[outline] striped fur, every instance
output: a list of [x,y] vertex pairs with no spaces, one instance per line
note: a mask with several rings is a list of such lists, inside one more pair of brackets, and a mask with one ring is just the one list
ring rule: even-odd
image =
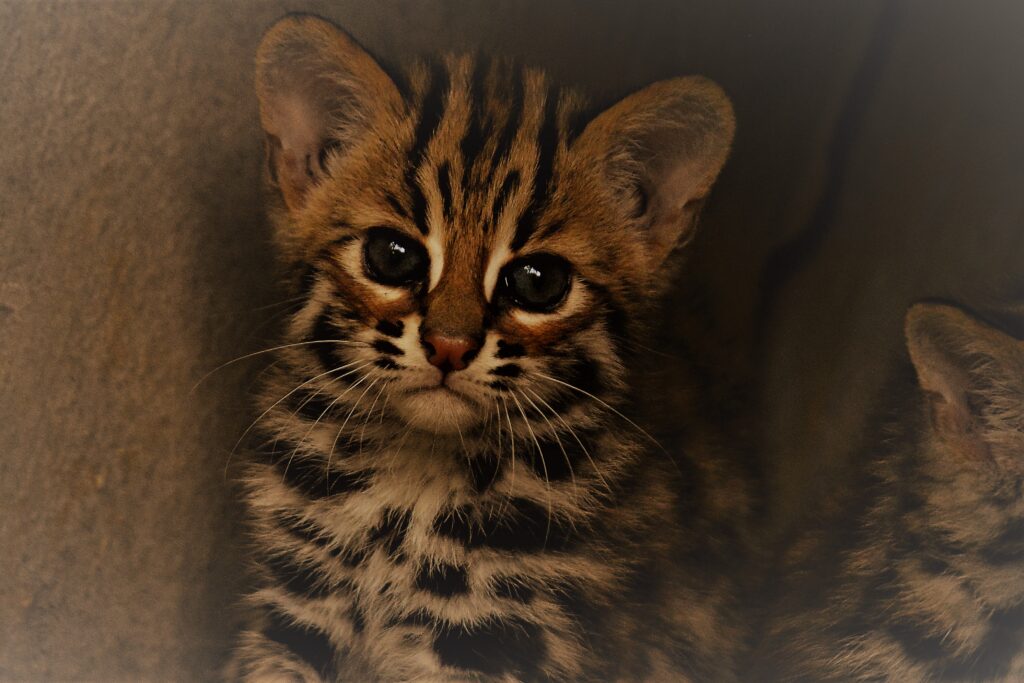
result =
[[[268,150],[278,245],[298,303],[262,393],[258,423],[261,435],[245,480],[261,587],[248,598],[260,615],[242,637],[232,669],[239,680],[465,681],[726,680],[739,637],[730,620],[734,589],[718,569],[732,556],[748,504],[743,484],[709,441],[695,435],[681,453],[663,453],[626,415],[637,342],[666,278],[663,262],[689,231],[733,137],[731,111],[719,89],[698,78],[658,83],[589,118],[577,93],[552,86],[542,72],[503,61],[450,56],[392,79],[346,35],[325,21],[297,15],[280,21],[265,37],[257,59],[257,85]],[[571,285],[563,303],[550,313],[530,313],[502,302],[496,291],[501,268],[519,255],[557,253],[572,265]],[[362,252],[368,229],[389,226],[423,245],[431,261],[426,282],[405,289],[380,285],[367,276]],[[469,366],[446,376],[428,362],[421,337],[427,326],[480,341]]]
[[857,493],[836,509],[819,531],[798,543],[789,557],[789,584],[774,607],[748,680],[865,681],[1024,681],[1024,344],[945,305],[921,304],[910,310],[907,328],[909,345],[920,385],[916,414],[900,423],[867,463],[865,480],[850,488]]

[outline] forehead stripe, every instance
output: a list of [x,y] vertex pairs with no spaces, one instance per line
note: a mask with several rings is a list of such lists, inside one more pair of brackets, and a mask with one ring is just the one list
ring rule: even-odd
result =
[[484,131],[486,111],[484,100],[485,81],[489,70],[489,62],[485,57],[477,58],[469,85],[469,114],[467,118],[465,132],[460,142],[460,151],[463,165],[462,182],[464,186],[468,183],[470,176],[470,170],[483,148],[486,142]]
[[441,64],[435,64],[432,69],[430,83],[424,96],[420,110],[420,117],[416,127],[413,144],[408,154],[406,182],[413,197],[413,220],[422,234],[426,235],[430,231],[426,219],[427,201],[422,189],[417,182],[418,170],[425,156],[425,152],[439,125],[445,111],[445,96],[449,88],[449,76]]
[[513,169],[507,174],[499,191],[495,199],[492,209],[492,221],[489,227],[493,229],[497,225],[501,215],[512,193],[519,187],[520,181],[520,175],[518,170]]
[[524,90],[525,86],[521,68],[515,68],[515,73],[511,75],[512,84],[514,88],[512,100],[509,104],[509,111],[505,126],[498,140],[494,151],[492,163],[496,165],[509,154],[515,136],[522,123],[523,111]]
[[536,229],[536,219],[543,199],[549,190],[552,177],[555,153],[558,145],[557,104],[557,93],[552,91],[546,94],[544,117],[537,138],[537,161],[530,203],[518,225],[511,247],[514,251],[522,248]]

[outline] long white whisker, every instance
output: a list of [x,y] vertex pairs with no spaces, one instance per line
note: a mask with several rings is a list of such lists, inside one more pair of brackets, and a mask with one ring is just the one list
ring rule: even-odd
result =
[[574,493],[577,491],[576,480],[571,460],[568,455],[560,438],[556,429],[543,411],[524,393],[520,392],[522,396],[546,422],[552,433],[558,445],[569,468],[570,475],[573,485]]
[[510,394],[521,414],[533,441],[537,451],[537,456],[541,463],[544,475],[544,480],[547,493],[548,502],[547,509],[547,524],[544,543],[545,547],[550,534],[552,520],[552,507],[553,503],[551,486],[545,459],[543,452],[535,433],[523,407],[513,390]]
[[308,340],[310,341],[299,342],[281,345],[246,354],[223,363],[205,374],[189,391],[190,396],[205,380],[215,373],[229,366],[242,361],[261,355],[284,349],[315,344],[330,343],[339,344],[349,346],[368,346],[368,343],[349,340]]
[[553,407],[536,392],[528,388],[524,388],[528,391],[539,401],[550,410],[552,415],[566,428],[576,441],[584,453],[593,468],[595,473],[601,481],[606,490],[611,494],[612,490],[597,464],[575,431],[562,416],[555,411]]

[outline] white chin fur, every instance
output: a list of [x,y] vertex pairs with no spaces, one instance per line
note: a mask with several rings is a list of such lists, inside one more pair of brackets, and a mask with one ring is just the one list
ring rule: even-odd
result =
[[479,422],[482,416],[480,407],[473,403],[456,395],[448,390],[439,388],[433,390],[423,391],[402,396],[393,402],[396,413],[413,428],[440,434],[452,434],[466,430]]

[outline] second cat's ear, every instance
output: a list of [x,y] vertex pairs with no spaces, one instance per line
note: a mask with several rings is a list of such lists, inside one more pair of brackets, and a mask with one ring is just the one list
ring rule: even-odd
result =
[[908,347],[920,384],[930,403],[932,427],[936,433],[969,459],[993,458],[1017,471],[1024,472],[1024,343],[972,317],[955,307],[939,304],[916,304],[908,312],[905,325]]
[[601,164],[607,182],[617,191],[644,232],[653,267],[657,267],[693,229],[703,200],[707,196],[727,157],[734,136],[735,124],[731,103],[722,90],[711,81],[697,76],[657,82],[623,99],[599,115],[586,128],[575,145],[583,154]]
[[401,96],[394,83],[373,58],[340,29],[327,21],[310,15],[289,15],[272,26],[263,37],[256,56],[256,90],[259,101],[261,124],[266,134],[268,161],[271,178],[279,187],[286,205],[292,212],[300,207],[308,190],[326,175],[327,155],[333,150],[345,148],[378,117],[386,116],[401,107]]

